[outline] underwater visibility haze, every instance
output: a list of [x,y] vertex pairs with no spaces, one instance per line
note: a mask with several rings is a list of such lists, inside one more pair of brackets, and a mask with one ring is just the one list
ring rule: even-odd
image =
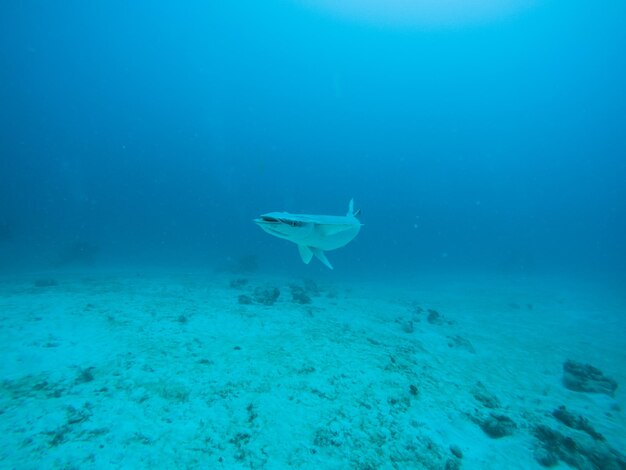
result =
[[254,254],[265,264],[300,273],[302,268],[282,255],[284,247],[259,235],[250,219],[269,211],[342,214],[350,198],[355,198],[366,226],[355,245],[339,253],[343,271],[411,270],[436,267],[570,269],[624,276],[626,184],[624,124],[626,111],[623,6],[619,1],[593,6],[583,2],[535,2],[492,17],[455,19],[454,1],[447,22],[434,13],[432,25],[407,2],[377,7],[399,16],[408,7],[405,22],[377,21],[349,11],[351,2],[340,2],[348,11],[329,11],[325,2],[268,1],[236,4],[149,2],[80,3],[8,2],[2,8],[2,122],[1,140],[2,268],[45,267],[63,248],[76,242],[98,247],[98,264],[215,264],[225,257]]
[[435,0],[98,1],[8,0],[0,5],[0,304],[2,468],[495,468],[626,468],[626,394],[626,2],[542,0]]

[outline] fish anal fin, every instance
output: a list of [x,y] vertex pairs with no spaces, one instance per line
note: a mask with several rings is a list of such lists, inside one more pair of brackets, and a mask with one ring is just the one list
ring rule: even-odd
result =
[[327,258],[323,250],[321,250],[317,248],[311,247],[310,249],[315,256],[326,266],[331,270],[335,269],[333,267]]

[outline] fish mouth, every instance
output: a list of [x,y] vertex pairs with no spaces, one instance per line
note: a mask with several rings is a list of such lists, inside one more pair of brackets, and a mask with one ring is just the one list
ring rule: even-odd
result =
[[283,222],[279,219],[272,217],[262,216],[253,220],[256,224],[260,226],[263,230],[271,234],[281,238],[286,235],[279,230],[283,225]]
[[281,224],[281,220],[278,219],[273,217],[265,216],[261,216],[259,218],[253,219],[255,220],[253,221],[259,225],[274,225]]
[[278,225],[282,224],[287,225],[291,227],[301,227],[305,224],[303,222],[286,218],[280,218],[269,216],[263,215],[258,218],[253,220],[260,225]]

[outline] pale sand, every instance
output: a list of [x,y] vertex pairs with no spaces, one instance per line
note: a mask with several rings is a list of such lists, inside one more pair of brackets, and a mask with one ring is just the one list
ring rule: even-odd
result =
[[[550,414],[561,405],[582,416],[617,450],[626,450],[626,299],[617,289],[597,284],[549,279],[502,279],[495,276],[422,276],[400,282],[317,282],[322,291],[307,305],[293,303],[288,285],[296,280],[204,273],[160,275],[96,274],[52,275],[48,272],[0,283],[0,396],[1,468],[29,469],[54,468],[224,468],[387,469],[434,468],[492,469],[541,468],[532,455],[538,444],[532,429],[542,423],[567,435],[580,436],[585,433],[565,427]],[[562,364],[568,358],[594,365],[621,384],[615,396],[568,391],[561,383]],[[475,421],[492,413],[508,416],[516,425],[512,435],[496,439],[486,435]],[[279,287],[282,294],[273,306],[239,304],[238,296],[268,284]],[[474,397],[478,383],[500,403],[491,410]],[[34,287],[33,280],[54,276],[59,286]],[[250,284],[238,289],[228,284],[237,277],[246,277]],[[428,308],[440,313],[439,322],[428,322]],[[463,451],[461,460],[451,454],[451,444]]]

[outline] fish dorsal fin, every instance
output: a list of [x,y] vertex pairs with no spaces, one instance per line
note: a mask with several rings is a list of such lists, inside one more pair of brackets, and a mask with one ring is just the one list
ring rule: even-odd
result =
[[309,264],[312,258],[313,254],[313,253],[310,248],[304,245],[298,245],[299,254],[300,254],[302,260],[305,264]]
[[347,216],[350,217],[356,217],[360,215],[361,211],[360,209],[355,210],[354,207],[354,201],[352,198],[349,203],[349,209],[347,213]]
[[335,269],[333,267],[327,258],[324,252],[318,248],[312,247],[310,247],[310,249],[317,258],[326,266],[331,270]]

